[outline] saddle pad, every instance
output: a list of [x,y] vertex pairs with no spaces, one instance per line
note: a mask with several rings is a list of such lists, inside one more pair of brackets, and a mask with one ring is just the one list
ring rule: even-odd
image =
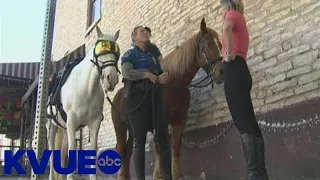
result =
[[79,58],[65,65],[63,69],[58,71],[54,81],[52,82],[53,84],[52,92],[49,94],[52,94],[50,101],[51,104],[55,104],[59,103],[60,99],[59,100],[60,94],[60,92],[61,88],[64,84],[68,78],[73,68],[81,62],[82,60],[83,59]]

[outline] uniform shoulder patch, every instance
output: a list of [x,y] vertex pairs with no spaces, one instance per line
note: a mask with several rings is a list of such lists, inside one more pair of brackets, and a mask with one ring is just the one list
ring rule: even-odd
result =
[[128,50],[123,54],[122,59],[122,63],[128,62],[133,63],[135,63],[137,58],[137,54],[135,49],[133,48],[132,48]]
[[129,57],[134,53],[134,50],[132,49],[130,49],[126,51],[123,55],[124,58]]

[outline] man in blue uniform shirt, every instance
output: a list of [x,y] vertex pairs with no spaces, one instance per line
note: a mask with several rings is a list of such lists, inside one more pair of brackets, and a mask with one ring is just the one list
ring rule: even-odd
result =
[[152,36],[151,33],[151,29],[149,27],[145,27],[146,31],[147,31],[147,35],[149,40],[146,47],[146,51],[150,53],[161,62],[162,58],[163,60],[162,55],[159,49],[155,44],[150,41],[150,37]]
[[153,57],[150,52],[146,52],[146,46],[149,40],[145,27],[139,26],[132,31],[132,40],[134,43],[131,49],[124,53],[122,60],[122,72],[124,80],[124,105],[130,127],[131,128],[134,140],[133,159],[137,180],[145,180],[145,150],[146,136],[147,132],[155,130],[154,138],[156,145],[156,149],[159,154],[160,165],[164,180],[172,180],[171,169],[171,161],[170,144],[167,121],[163,115],[163,112],[161,104],[161,85],[167,83],[169,78],[168,73],[162,71],[161,67],[157,58]]

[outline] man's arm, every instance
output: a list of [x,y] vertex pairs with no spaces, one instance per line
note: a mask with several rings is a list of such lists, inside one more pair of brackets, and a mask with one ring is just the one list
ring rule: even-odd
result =
[[122,69],[123,77],[128,80],[133,81],[140,80],[148,78],[148,76],[147,72],[140,71],[133,69],[133,65],[129,62],[124,62],[122,65]]
[[130,81],[134,81],[139,80],[146,79],[148,76],[147,72],[139,71],[134,69],[133,63],[136,57],[135,53],[133,50],[129,50],[123,55],[122,59],[122,63],[121,68],[123,75],[124,78]]

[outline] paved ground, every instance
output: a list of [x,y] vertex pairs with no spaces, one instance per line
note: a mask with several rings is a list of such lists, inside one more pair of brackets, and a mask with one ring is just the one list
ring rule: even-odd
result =
[[[8,177],[0,176],[0,180],[30,180],[30,178],[14,177]],[[112,177],[100,177],[99,175],[98,180],[116,180],[116,178]],[[316,179],[312,178],[311,179],[309,178],[301,178],[297,179],[289,179],[292,180],[320,180],[320,178],[314,178]],[[89,177],[80,177],[78,178],[74,178],[77,180],[89,180]],[[195,178],[185,177],[185,180],[201,180],[201,178],[197,178],[197,179]],[[152,178],[153,177],[150,176],[146,177],[146,180],[152,180]],[[42,179],[44,180],[48,180],[48,178],[44,178],[46,179]],[[134,180],[133,178],[132,180]],[[205,180],[207,180],[206,178]]]
[[[31,178],[15,177],[6,177],[0,176],[0,180],[28,180]],[[116,178],[112,177],[100,177],[99,175],[98,180],[117,180]],[[89,179],[88,175],[87,177],[81,177],[75,179],[77,180],[89,180]],[[152,177],[151,176],[147,176],[146,179],[147,180],[152,180]],[[189,180],[200,180],[198,179],[192,179],[187,177],[184,179]],[[46,180],[48,180],[48,178],[43,179]]]
[[[1,177],[0,175],[0,180],[29,180],[30,178],[14,177]],[[117,180],[116,178],[112,177],[100,177],[99,175],[98,180]],[[81,178],[76,178],[76,180],[89,180],[89,177],[79,177]],[[152,177],[146,177],[146,180],[152,180]],[[46,180],[48,180],[48,178],[43,179]]]

